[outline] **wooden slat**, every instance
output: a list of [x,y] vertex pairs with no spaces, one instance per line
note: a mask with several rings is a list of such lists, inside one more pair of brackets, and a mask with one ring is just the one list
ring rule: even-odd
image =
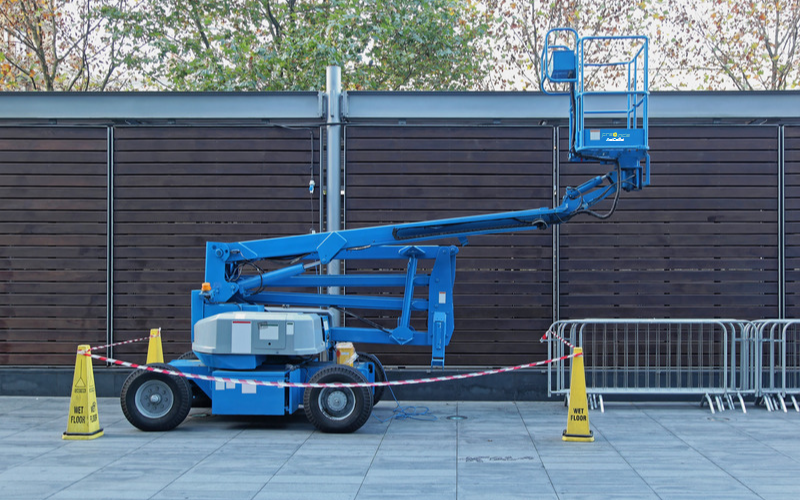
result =
[[274,139],[282,143],[304,140],[307,145],[309,144],[309,135],[312,129],[318,138],[318,129],[312,126],[291,130],[280,127],[260,127],[242,126],[232,126],[192,127],[180,127],[176,126],[164,127],[134,126],[120,126],[115,128],[115,137],[127,141],[116,146],[117,149],[135,149],[139,141],[147,141],[160,140],[164,142],[167,149],[174,149],[167,144],[174,140],[185,139],[213,141],[225,141],[242,139],[265,140]]
[[[0,163],[10,162],[11,163],[18,163],[25,162],[36,163],[65,164],[65,155],[66,151],[48,150],[8,150],[0,150]],[[67,158],[69,163],[105,163],[106,159],[106,151],[80,150],[82,151],[70,151]]]

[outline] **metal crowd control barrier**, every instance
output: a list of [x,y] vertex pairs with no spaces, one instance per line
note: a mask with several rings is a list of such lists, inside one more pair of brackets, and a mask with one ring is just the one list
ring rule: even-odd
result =
[[796,397],[800,392],[800,320],[781,320],[772,319],[754,321],[750,324],[751,336],[756,340],[756,364],[753,371],[759,391],[757,395],[761,398],[769,412],[780,408],[787,412],[786,397],[790,398],[795,410],[800,411]]
[[[739,401],[742,411],[746,412],[743,395],[756,393],[758,388],[751,373],[754,360],[749,322],[737,320],[666,319],[636,320],[611,319],[558,320],[549,330],[575,345],[583,348],[587,391],[590,405],[603,409],[603,395],[615,394],[638,395],[697,395],[708,404],[712,413],[725,410],[725,403],[731,409],[735,408],[734,397]],[[548,395],[569,395],[569,371],[571,364],[560,363],[548,366]],[[548,350],[550,359],[564,355],[567,345],[551,337]]]

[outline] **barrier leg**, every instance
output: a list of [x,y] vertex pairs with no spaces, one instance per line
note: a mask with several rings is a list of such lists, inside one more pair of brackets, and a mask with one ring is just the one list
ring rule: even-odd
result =
[[[707,392],[704,397],[708,404],[710,409],[711,413],[714,414],[716,413],[714,408],[714,404],[709,394]],[[701,403],[702,405],[702,400]]]
[[747,412],[744,400],[741,394],[739,393],[737,393],[738,398],[741,406],[742,412],[746,414]]

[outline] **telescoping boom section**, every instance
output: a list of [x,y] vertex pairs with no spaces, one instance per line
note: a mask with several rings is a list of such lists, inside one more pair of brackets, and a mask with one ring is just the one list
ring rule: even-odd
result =
[[[445,350],[454,331],[453,287],[458,246],[428,244],[438,239],[457,238],[466,245],[468,236],[528,230],[542,230],[568,221],[580,213],[599,216],[592,207],[611,196],[614,209],[621,191],[640,190],[649,183],[648,129],[647,42],[646,37],[579,37],[573,29],[557,29],[549,32],[542,56],[542,90],[570,97],[570,161],[594,161],[612,166],[609,172],[573,188],[568,188],[560,205],[518,211],[232,243],[208,242],[206,252],[206,275],[203,289],[192,292],[192,324],[216,314],[239,311],[262,311],[264,306],[292,306],[365,310],[397,311],[397,325],[387,329],[365,320],[366,326],[330,326],[329,342],[353,342],[432,346],[432,366],[444,366]],[[335,260],[346,260],[352,264],[360,260],[406,260],[406,274],[364,274],[324,275],[321,267]],[[614,90],[592,90],[592,77],[609,68],[614,75],[623,75],[623,88]],[[352,292],[361,288],[402,288],[402,296],[367,296]],[[427,315],[427,330],[419,331],[411,326],[411,314]],[[263,259],[289,263],[265,273],[255,263]],[[346,294],[319,293],[326,287],[348,288]],[[434,261],[428,273],[418,271],[419,260]],[[606,58],[596,63],[590,58],[601,57],[595,47],[605,48]],[[612,123],[614,128],[590,127],[592,117],[598,124]],[[547,90],[546,85],[566,87],[564,93]],[[414,291],[427,288],[427,296]]]

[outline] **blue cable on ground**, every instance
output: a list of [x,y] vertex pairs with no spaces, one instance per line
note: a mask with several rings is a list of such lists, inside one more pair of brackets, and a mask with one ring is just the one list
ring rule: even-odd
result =
[[[392,386],[387,386],[397,406],[393,410],[393,414],[389,417],[385,419],[376,416],[373,411],[372,415],[375,419],[382,423],[388,422],[392,420],[401,420],[410,419],[426,421],[437,421],[438,417],[432,413],[428,407],[424,406],[416,406],[412,405],[406,406],[401,406],[393,390]],[[380,366],[384,380],[387,380],[386,373],[382,366]]]
[[372,416],[382,423],[388,422],[392,420],[401,420],[410,419],[426,421],[437,421],[438,417],[432,413],[428,407],[424,406],[416,406],[412,405],[406,406],[401,406],[393,391],[389,385],[389,389],[397,405],[393,410],[393,414],[389,418],[382,419],[373,412]]

